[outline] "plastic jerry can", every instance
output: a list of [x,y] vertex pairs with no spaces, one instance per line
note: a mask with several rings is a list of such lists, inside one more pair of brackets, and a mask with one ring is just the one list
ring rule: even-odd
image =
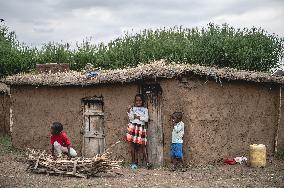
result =
[[266,165],[266,146],[262,144],[254,144],[250,145],[250,155],[249,153],[250,165],[252,167],[265,167]]

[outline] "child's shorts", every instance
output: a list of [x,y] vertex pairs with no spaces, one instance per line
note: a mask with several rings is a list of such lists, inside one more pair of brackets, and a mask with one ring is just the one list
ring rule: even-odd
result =
[[182,149],[183,145],[182,143],[172,143],[171,146],[171,156],[172,158],[181,159],[183,158],[183,153]]

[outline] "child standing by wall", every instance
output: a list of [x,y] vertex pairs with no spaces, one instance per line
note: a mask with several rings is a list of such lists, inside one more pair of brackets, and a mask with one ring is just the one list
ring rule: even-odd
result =
[[129,120],[128,126],[127,141],[129,142],[129,146],[131,155],[132,162],[131,167],[132,169],[136,169],[138,164],[138,152],[140,147],[143,151],[143,155],[144,161],[145,161],[148,168],[150,168],[150,164],[148,160],[147,147],[146,149],[147,139],[147,132],[146,125],[145,125],[148,121],[149,118],[148,113],[148,109],[144,107],[144,99],[143,95],[139,94],[136,94],[134,102],[134,106],[130,105],[127,112]]
[[61,155],[63,154],[67,154],[69,159],[73,158],[71,157],[76,157],[77,155],[76,151],[71,147],[71,143],[65,132],[63,132],[63,126],[62,124],[58,122],[54,122],[51,127],[51,133],[52,135],[50,139],[50,142],[52,146],[52,156],[56,157],[55,158],[63,156]]
[[182,112],[174,112],[171,117],[172,119],[173,124],[172,137],[171,152],[171,156],[173,167],[172,171],[173,170],[176,170],[177,165],[179,165],[183,163],[183,142],[184,128],[184,124],[182,121]]

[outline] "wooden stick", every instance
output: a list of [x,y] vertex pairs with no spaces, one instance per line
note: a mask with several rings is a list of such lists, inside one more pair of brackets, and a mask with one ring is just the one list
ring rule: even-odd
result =
[[38,158],[34,167],[34,169],[37,169],[39,162],[39,161],[41,157],[45,152],[45,149],[40,155]]
[[278,142],[279,132],[281,120],[282,116],[281,118],[282,108],[282,86],[280,86],[279,89],[279,100],[278,119],[276,130],[275,137],[274,153],[276,154],[278,151]]
[[74,176],[76,173],[76,168],[78,160],[77,159],[74,163],[73,172],[72,172]]

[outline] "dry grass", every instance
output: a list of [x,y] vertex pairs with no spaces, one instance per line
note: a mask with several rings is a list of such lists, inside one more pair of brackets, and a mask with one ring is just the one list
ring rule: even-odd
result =
[[198,65],[182,64],[168,63],[164,60],[160,60],[150,64],[140,65],[134,68],[121,69],[100,71],[96,77],[89,78],[82,72],[70,71],[65,73],[61,72],[52,74],[51,73],[41,74],[21,74],[10,76],[3,80],[6,84],[13,85],[33,85],[38,86],[42,85],[55,86],[60,86],[77,85],[81,86],[102,84],[117,83],[122,83],[133,82],[139,80],[171,78],[176,78],[184,76],[191,74],[202,76],[209,78],[214,79],[218,82],[222,82],[222,80],[241,80],[251,82],[262,82],[284,84],[284,77],[273,76],[267,73],[247,71],[242,71],[230,68],[221,68],[207,67]]

